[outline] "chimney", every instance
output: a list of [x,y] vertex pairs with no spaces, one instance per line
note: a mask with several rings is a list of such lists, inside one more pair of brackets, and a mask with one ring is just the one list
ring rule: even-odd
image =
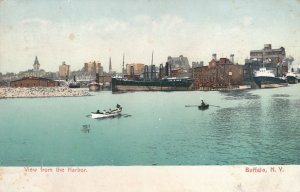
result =
[[231,54],[230,57],[230,62],[234,64],[234,54]]
[[212,59],[217,60],[217,54],[215,53],[213,54],[212,55]]
[[271,44],[264,44],[264,49],[267,50],[271,50],[272,48]]

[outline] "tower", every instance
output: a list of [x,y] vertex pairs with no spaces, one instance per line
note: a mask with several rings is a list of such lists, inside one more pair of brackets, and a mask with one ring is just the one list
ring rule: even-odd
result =
[[40,66],[37,56],[36,55],[35,60],[33,66],[34,71],[38,71]]
[[112,72],[112,66],[111,62],[111,58],[110,56],[109,63],[109,71],[110,75]]
[[34,76],[39,77],[39,71],[40,65],[37,57],[36,55],[35,60],[33,66],[33,72]]

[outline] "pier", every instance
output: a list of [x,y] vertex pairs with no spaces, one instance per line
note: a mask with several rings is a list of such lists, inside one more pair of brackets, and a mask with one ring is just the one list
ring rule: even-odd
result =
[[88,91],[84,90],[72,89],[64,87],[42,87],[22,88],[13,88],[7,87],[5,88],[0,88],[0,98],[26,98],[45,97],[60,97],[89,96],[90,94]]

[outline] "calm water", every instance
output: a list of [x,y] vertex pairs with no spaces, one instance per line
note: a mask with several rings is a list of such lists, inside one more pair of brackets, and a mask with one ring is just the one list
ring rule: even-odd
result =
[[[300,164],[300,84],[283,88],[245,91],[219,92],[142,92],[118,94],[113,94],[106,92],[93,93],[91,97],[0,99],[0,166],[7,166],[68,166],[117,165],[221,165],[244,164]],[[114,108],[117,103],[123,105],[123,113],[132,116],[101,120],[94,120],[87,116],[93,110]],[[219,107],[211,107],[205,111],[200,111],[195,107],[185,107],[185,105],[200,104],[202,98],[208,103]],[[83,131],[83,125],[90,125],[90,132]]]

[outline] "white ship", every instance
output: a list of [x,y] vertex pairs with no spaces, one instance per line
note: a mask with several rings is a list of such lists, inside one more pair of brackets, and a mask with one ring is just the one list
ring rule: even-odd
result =
[[260,70],[254,71],[254,80],[257,85],[261,88],[273,88],[280,87],[288,85],[287,84],[286,80],[277,77],[276,78],[274,73],[272,70],[268,70],[264,67],[260,68],[258,69]]

